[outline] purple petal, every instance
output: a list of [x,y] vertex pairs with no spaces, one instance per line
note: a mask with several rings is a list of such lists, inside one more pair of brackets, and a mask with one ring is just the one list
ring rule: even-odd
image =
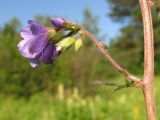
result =
[[26,45],[27,47],[27,44],[31,41],[29,40],[21,40],[18,44],[19,52],[20,52],[22,56],[30,58],[32,58],[34,57],[30,55],[29,49],[27,49]]
[[34,21],[30,21],[32,20],[28,21],[28,22],[30,26],[23,29],[22,28],[21,34],[20,32],[22,39],[23,37],[23,40],[19,42],[18,47],[20,52],[22,56],[29,58],[35,58],[39,56],[42,51],[43,51],[46,46],[48,42],[48,32],[46,28],[38,22]]
[[51,18],[51,22],[56,29],[62,29],[66,26],[64,24],[65,20],[61,18]]
[[29,59],[30,64],[33,68],[34,66],[34,68],[39,66],[40,62],[39,58],[34,58],[36,59]]
[[32,40],[31,41],[29,45],[28,45],[30,53],[31,54],[38,54],[44,50],[48,42],[47,37],[47,35],[42,35],[44,34],[37,36]]
[[56,49],[56,47],[50,44],[48,44],[48,45],[42,54],[42,57],[41,58],[44,63],[49,64],[50,64],[56,59],[59,54],[59,53]]
[[20,33],[21,37],[27,39],[31,39],[33,37],[32,32],[31,32],[29,27],[25,27],[27,28],[22,29]]
[[38,36],[35,36],[31,39],[25,39],[19,42],[18,47],[20,52],[22,56],[29,58],[35,58],[40,55],[40,54],[44,49],[46,46],[48,42],[47,39],[47,35],[44,35],[42,34]]
[[33,35],[34,34],[35,35],[43,33],[47,31],[45,27],[39,22],[31,20],[29,20],[28,23],[30,25],[30,29]]

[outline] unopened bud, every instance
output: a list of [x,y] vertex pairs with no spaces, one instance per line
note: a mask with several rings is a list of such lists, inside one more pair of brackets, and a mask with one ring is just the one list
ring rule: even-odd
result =
[[64,28],[65,27],[64,24],[66,20],[62,18],[51,18],[51,22],[53,26],[54,26],[56,30],[60,30]]
[[68,37],[63,39],[58,43],[57,44],[57,48],[59,46],[60,47],[62,51],[64,51],[70,47],[75,43],[76,39],[73,37]]
[[83,40],[80,38],[78,38],[75,43],[75,52],[79,51],[83,44]]

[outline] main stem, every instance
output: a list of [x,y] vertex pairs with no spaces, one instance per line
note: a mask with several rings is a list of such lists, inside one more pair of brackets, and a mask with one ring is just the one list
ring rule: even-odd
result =
[[154,47],[153,30],[152,20],[151,9],[149,3],[147,0],[139,0],[140,5],[142,14],[144,30],[144,78],[142,90],[144,95],[145,102],[147,115],[148,120],[157,120],[157,118],[155,106],[155,102],[153,93],[153,89],[154,71]]

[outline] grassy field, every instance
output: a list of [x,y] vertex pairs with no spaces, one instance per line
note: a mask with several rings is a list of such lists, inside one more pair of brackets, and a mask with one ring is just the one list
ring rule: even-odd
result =
[[[81,97],[77,88],[74,89],[70,91],[70,94],[66,95],[64,95],[64,89],[62,85],[59,85],[57,89],[58,89],[57,95],[53,97],[50,96],[45,93],[37,94],[33,96],[32,96],[30,100],[22,99],[24,98],[18,99],[11,97],[7,97],[1,96],[0,99],[0,120],[145,120],[145,112],[142,94],[141,93],[138,89],[134,88],[125,89],[115,92],[111,92],[108,87],[100,86],[99,91],[103,92],[103,96],[98,94],[93,97]],[[156,95],[156,102],[157,102],[156,106],[159,117],[160,118],[160,82],[160,78],[156,77],[155,83],[156,87],[155,93]],[[106,93],[106,98],[105,96]]]

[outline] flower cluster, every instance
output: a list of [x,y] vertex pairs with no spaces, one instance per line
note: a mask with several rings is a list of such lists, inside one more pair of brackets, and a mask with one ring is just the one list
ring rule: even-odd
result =
[[75,51],[78,51],[82,45],[82,41],[81,37],[79,33],[81,31],[81,27],[77,24],[74,24],[67,20],[60,18],[53,18],[52,17],[51,22],[53,26],[50,28],[48,28],[44,26],[39,22],[38,21],[30,20],[28,22],[29,26],[21,30],[20,34],[22,38],[22,39],[18,44],[18,48],[21,55],[29,59],[29,61],[32,67],[36,67],[39,66],[40,63],[51,64],[53,63],[56,58],[66,50],[72,46],[75,45]]

